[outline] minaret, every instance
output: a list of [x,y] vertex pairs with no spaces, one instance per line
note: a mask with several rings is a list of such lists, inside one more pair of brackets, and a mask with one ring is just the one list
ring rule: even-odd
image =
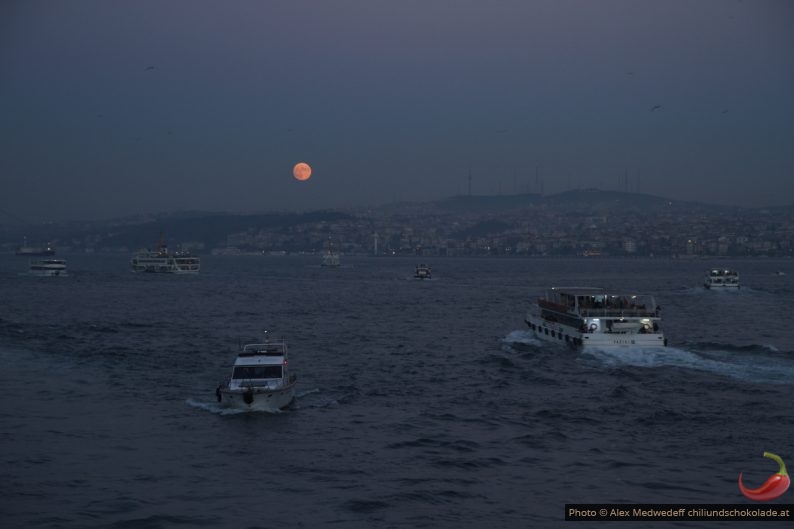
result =
[[378,243],[379,237],[376,231],[373,236],[373,253],[376,257],[378,254]]

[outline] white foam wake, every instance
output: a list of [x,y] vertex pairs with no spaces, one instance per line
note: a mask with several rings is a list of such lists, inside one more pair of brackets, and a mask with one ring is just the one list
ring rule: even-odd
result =
[[278,414],[285,412],[281,410],[248,410],[226,407],[214,401],[201,401],[194,399],[187,399],[185,404],[213,413],[224,416],[251,413]]
[[501,340],[507,344],[522,344],[534,346],[539,346],[543,344],[541,340],[535,337],[531,331],[516,330],[511,332]]
[[582,354],[591,357],[609,367],[628,366],[651,368],[660,367],[675,367],[703,371],[738,379],[761,383],[794,384],[794,360],[780,357],[756,354],[750,355],[727,351],[711,351],[712,358],[706,357],[694,352],[674,347],[623,348],[619,347],[599,347],[586,349]]

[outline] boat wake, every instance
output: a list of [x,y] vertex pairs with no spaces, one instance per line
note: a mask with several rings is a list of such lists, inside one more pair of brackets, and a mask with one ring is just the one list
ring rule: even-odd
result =
[[510,332],[508,335],[501,339],[502,344],[509,350],[518,350],[525,351],[529,349],[543,346],[544,344],[540,339],[536,338],[532,332],[530,331],[515,330]]
[[193,407],[201,409],[208,412],[223,416],[253,413],[260,413],[276,415],[289,410],[250,410],[227,407],[213,401],[202,401],[194,399],[187,399],[186,404]]
[[711,351],[722,352],[728,351],[738,353],[753,353],[762,354],[777,353],[794,357],[794,352],[783,352],[777,347],[771,344],[735,345],[717,342],[712,342],[707,341],[703,342],[684,342],[687,347],[708,356]]
[[794,379],[794,359],[775,353],[767,348],[768,354],[756,352],[752,354],[728,350],[714,350],[706,352],[698,352],[672,347],[659,347],[639,348],[601,347],[583,351],[581,356],[591,358],[608,367],[626,366],[652,368],[659,367],[674,367],[702,371],[755,383],[791,384]]
[[308,395],[313,394],[320,393],[320,389],[318,388],[314,388],[312,389],[306,390],[296,394],[296,398],[301,398]]
[[[331,407],[337,405],[337,401],[332,399],[312,397],[321,393],[320,388],[313,388],[295,394],[295,400],[285,410],[267,411],[262,411],[262,413],[278,414],[298,409]],[[223,406],[215,401],[206,401],[190,398],[185,401],[189,406],[223,416],[230,415],[234,415],[259,412],[259,410],[250,410],[240,409]]]
[[718,288],[708,289],[703,286],[683,286],[678,289],[674,289],[668,292],[680,295],[714,296],[714,297],[723,295],[728,296],[740,296],[755,295],[759,294],[764,295],[774,293],[763,289],[756,288],[745,286],[738,288]]

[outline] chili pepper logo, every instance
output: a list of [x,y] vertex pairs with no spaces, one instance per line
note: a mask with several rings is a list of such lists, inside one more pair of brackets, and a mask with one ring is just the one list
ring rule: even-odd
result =
[[779,456],[768,452],[764,452],[763,456],[774,460],[778,463],[780,468],[779,472],[770,476],[762,486],[755,489],[749,489],[745,488],[742,482],[742,473],[740,473],[739,482],[739,487],[743,495],[748,498],[755,501],[767,501],[775,499],[782,495],[789,487],[791,481],[786,471],[785,464]]

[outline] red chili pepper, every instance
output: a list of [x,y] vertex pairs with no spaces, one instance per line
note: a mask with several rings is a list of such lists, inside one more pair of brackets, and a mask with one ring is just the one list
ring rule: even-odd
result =
[[743,495],[752,500],[759,501],[768,501],[779,497],[788,489],[791,481],[786,471],[785,465],[780,457],[772,453],[764,452],[763,456],[770,458],[778,462],[780,468],[779,472],[770,476],[767,480],[761,487],[754,489],[749,489],[745,488],[742,482],[742,475],[740,472],[739,483],[739,487]]

